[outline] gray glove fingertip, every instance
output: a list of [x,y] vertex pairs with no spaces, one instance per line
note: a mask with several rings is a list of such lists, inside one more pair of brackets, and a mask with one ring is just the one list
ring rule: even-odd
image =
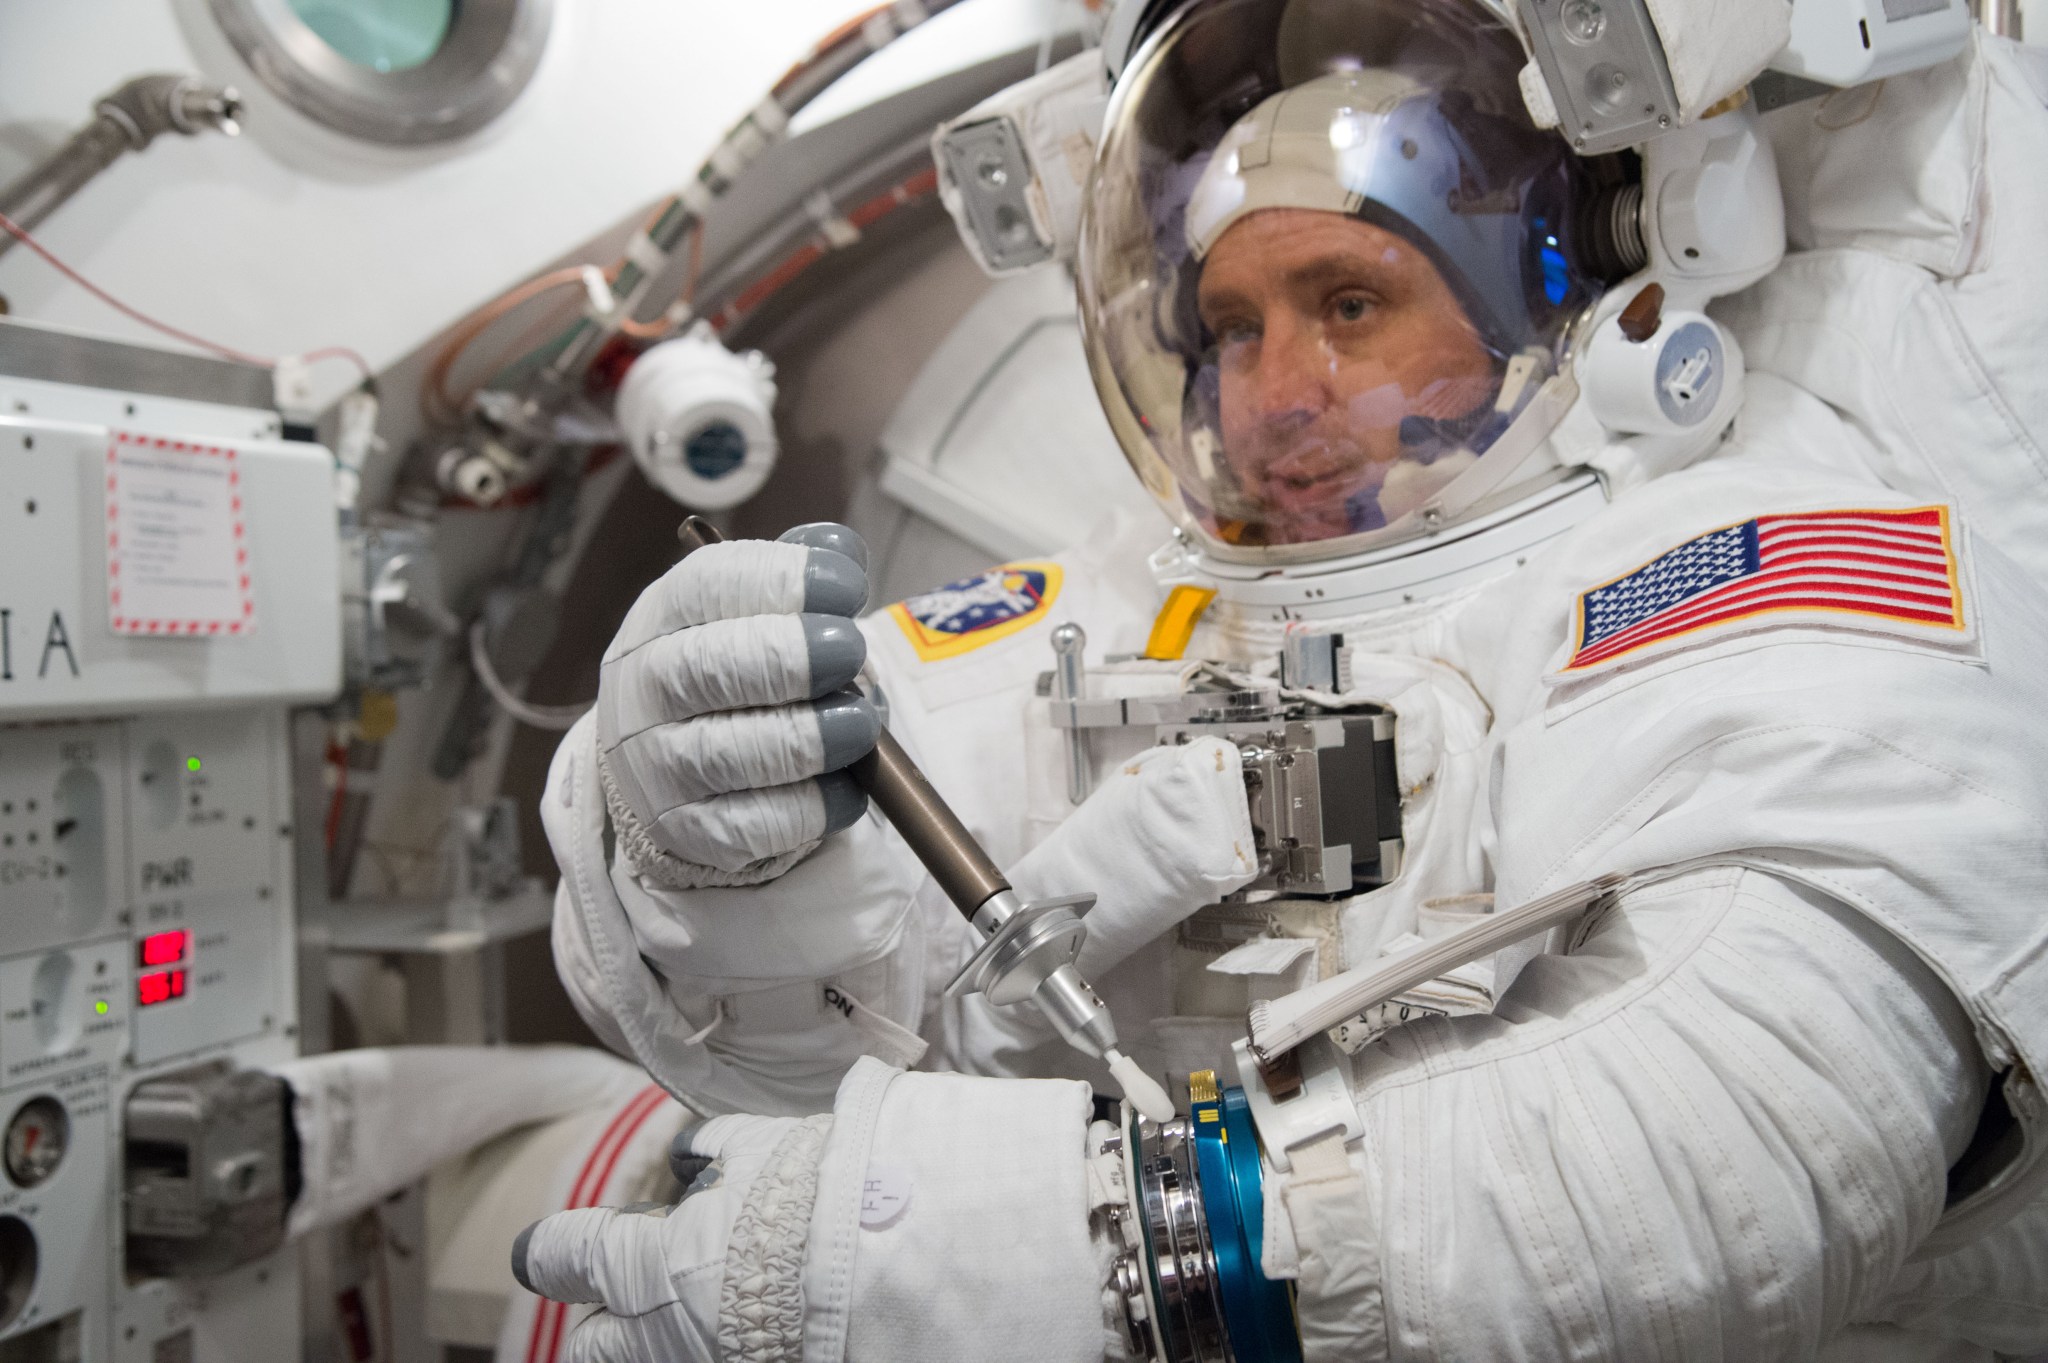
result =
[[819,723],[822,750],[822,770],[827,772],[840,770],[873,750],[879,738],[881,719],[874,706],[867,698],[852,688],[844,688],[813,704]]
[[804,634],[811,680],[810,699],[819,699],[849,684],[858,674],[866,658],[865,637],[853,622],[841,616],[806,612],[799,616]]
[[833,550],[812,548],[808,552],[804,574],[804,611],[853,617],[861,613],[867,602],[868,584],[865,572],[851,557]]
[[713,1163],[711,1156],[699,1154],[691,1148],[690,1141],[695,1132],[695,1124],[680,1131],[671,1139],[667,1156],[669,1167],[672,1175],[683,1190],[683,1195],[687,1198],[699,1176]]
[[848,557],[865,573],[869,565],[867,547],[859,534],[843,524],[831,522],[815,522],[792,527],[777,538],[782,542],[803,544],[814,548],[828,550]]
[[515,1279],[524,1290],[535,1295],[540,1295],[530,1280],[528,1272],[528,1252],[531,1238],[541,1222],[537,1221],[530,1224],[517,1234],[511,1248],[511,1270]]
[[826,836],[842,831],[859,821],[867,810],[868,796],[847,772],[833,771],[816,778],[824,801],[826,820]]

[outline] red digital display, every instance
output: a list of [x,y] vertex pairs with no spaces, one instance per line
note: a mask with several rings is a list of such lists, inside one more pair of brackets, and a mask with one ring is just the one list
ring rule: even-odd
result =
[[140,1005],[147,1006],[161,1003],[182,997],[185,993],[187,973],[183,968],[140,975],[137,981],[138,1000]]
[[139,945],[139,964],[145,967],[171,965],[183,960],[190,944],[190,933],[185,930],[169,930],[148,935],[141,939]]

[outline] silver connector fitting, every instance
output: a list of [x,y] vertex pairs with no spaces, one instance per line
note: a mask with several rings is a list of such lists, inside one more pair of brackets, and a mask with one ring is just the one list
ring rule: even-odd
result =
[[1026,903],[1008,889],[991,896],[974,915],[973,925],[986,939],[983,946],[947,987],[948,997],[979,991],[997,1005],[1032,1001],[1070,1045],[1099,1058],[1117,1047],[1117,1034],[1106,1006],[1073,964],[1086,935],[1081,916],[1094,902],[1093,894]]
[[1117,1034],[1109,1011],[1092,987],[1070,962],[1057,968],[1040,983],[1032,995],[1032,1000],[1072,1047],[1100,1058],[1118,1047]]
[[984,936],[984,945],[946,988],[949,996],[981,991],[995,1004],[1019,1003],[1038,994],[1040,986],[1063,967],[1070,969],[1086,934],[1080,915],[1095,902],[1092,894],[1026,903],[1008,888],[988,897],[972,917],[972,926]]
[[[1202,1188],[1192,1121],[1181,1117],[1169,1123],[1134,1122],[1127,1172],[1138,1224],[1132,1237],[1139,1247],[1130,1270],[1112,1269],[1123,1299],[1126,1335],[1147,1344],[1150,1363],[1229,1363],[1233,1358]],[[1143,1259],[1147,1255],[1152,1260],[1148,1284]],[[1153,1286],[1156,1297],[1143,1290]]]

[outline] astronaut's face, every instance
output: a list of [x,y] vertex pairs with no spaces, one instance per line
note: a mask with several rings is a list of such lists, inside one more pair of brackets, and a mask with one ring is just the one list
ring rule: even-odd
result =
[[1266,544],[1310,542],[1374,528],[1413,508],[1401,504],[1402,422],[1409,417],[1460,419],[1493,398],[1497,365],[1430,258],[1397,234],[1345,215],[1307,209],[1268,209],[1248,215],[1225,231],[1205,260],[1196,298],[1201,319],[1217,344],[1222,455]]

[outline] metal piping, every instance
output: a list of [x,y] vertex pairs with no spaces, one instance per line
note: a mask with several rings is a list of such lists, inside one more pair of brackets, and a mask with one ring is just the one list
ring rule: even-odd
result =
[[[77,131],[55,152],[0,191],[0,213],[30,231],[126,152],[145,150],[159,135],[172,132],[189,136],[211,129],[238,135],[241,101],[232,87],[210,87],[191,75],[153,74],[133,78],[95,102],[95,118]],[[0,234],[0,255],[15,246],[14,237]]]

